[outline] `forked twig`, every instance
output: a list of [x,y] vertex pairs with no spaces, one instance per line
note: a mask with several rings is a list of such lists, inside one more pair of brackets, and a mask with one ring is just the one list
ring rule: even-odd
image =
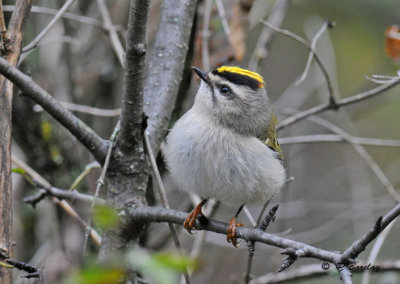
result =
[[[112,152],[118,137],[119,127],[119,121],[115,127],[110,139],[106,156],[99,179],[98,178],[97,182],[94,198],[97,198],[101,189],[104,184],[104,180],[108,169]],[[89,235],[89,233],[91,230],[92,215],[94,207],[96,203],[95,200],[93,200],[90,207],[90,212],[87,223],[87,227],[85,231],[83,247],[83,251],[85,252],[86,251]]]
[[[336,104],[335,99],[333,88],[333,86],[329,75],[327,70],[316,52],[315,49],[308,41],[301,37],[288,30],[279,28],[265,21],[261,21],[264,25],[272,29],[277,32],[282,34],[295,40],[307,47],[313,55],[313,57],[321,70],[326,81],[329,94],[329,104],[334,105]],[[327,21],[324,25],[322,29],[317,34],[317,35],[322,32],[327,28],[329,28],[333,27],[333,26],[332,22],[328,21]]]

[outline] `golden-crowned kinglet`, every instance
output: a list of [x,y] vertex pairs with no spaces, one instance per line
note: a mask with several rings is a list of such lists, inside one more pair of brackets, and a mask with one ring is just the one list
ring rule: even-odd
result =
[[279,192],[285,181],[285,171],[282,165],[282,154],[276,136],[275,125],[277,121],[271,108],[262,77],[257,73],[237,67],[227,66],[222,66],[210,72],[206,73],[196,67],[192,68],[202,80],[196,96],[194,106],[178,120],[168,135],[164,153],[169,170],[174,180],[182,190],[197,194],[204,199],[186,219],[184,226],[190,233],[193,228],[197,216],[202,215],[201,208],[208,198],[214,198],[228,205],[235,206],[240,208],[230,223],[227,240],[236,246],[236,227],[241,223],[236,223],[236,218],[244,204],[250,204],[269,200]]

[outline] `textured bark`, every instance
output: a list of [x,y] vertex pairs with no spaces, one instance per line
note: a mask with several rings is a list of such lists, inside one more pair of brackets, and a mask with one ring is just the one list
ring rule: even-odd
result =
[[[148,174],[145,168],[145,162],[142,154],[142,158],[132,161],[128,164],[126,164],[130,170],[125,167],[122,170],[120,166],[118,171],[110,171],[108,175],[107,186],[107,199],[117,211],[121,211],[128,205],[133,207],[147,205],[145,196],[148,179]],[[146,222],[139,221],[133,222],[129,215],[120,214],[120,224],[115,228],[110,231],[105,232],[102,236],[102,241],[99,256],[99,260],[103,262],[111,259],[120,252],[126,251],[132,240],[136,240],[144,231]],[[126,174],[127,170],[131,172],[131,174]]]
[[120,133],[118,141],[118,145],[124,153],[130,154],[137,151],[134,146],[143,147],[142,125],[143,109],[143,90],[146,48],[146,37],[147,17],[149,5],[149,0],[131,0],[130,10],[128,24],[128,30],[126,38],[125,69],[123,95],[121,115],[120,121],[121,125]]
[[[159,27],[156,37],[154,49],[150,55],[144,90],[142,88],[140,68],[144,71],[143,56],[138,48],[144,47],[141,35],[134,34],[144,31],[128,24],[126,68],[123,105],[123,109],[121,117],[121,131],[117,148],[115,149],[108,173],[108,184],[107,199],[118,211],[128,207],[139,207],[146,204],[145,196],[149,174],[149,167],[144,158],[142,114],[143,96],[145,100],[144,106],[145,112],[149,116],[147,130],[150,135],[152,146],[158,152],[159,146],[166,132],[175,102],[181,80],[188,48],[195,8],[195,0],[185,1],[165,0]],[[137,239],[144,230],[146,222],[131,219],[129,215],[121,214],[119,227],[110,232],[105,233],[102,237],[102,244],[99,257],[101,261],[106,261],[111,255],[128,247],[131,240]],[[137,9],[133,2],[131,12],[143,17]],[[144,22],[140,21],[136,21],[136,25]],[[136,62],[139,66],[130,66]],[[128,52],[132,52],[130,59]],[[135,20],[130,17],[130,22]]]
[[[0,114],[0,206],[0,249],[12,257],[11,242],[12,244],[12,211],[11,207],[12,203],[11,161],[11,124],[12,108],[13,84],[1,75],[0,80],[1,95],[0,102],[1,109]],[[16,2],[16,7],[9,23],[8,30],[3,39],[3,46],[2,55],[11,65],[16,66],[20,53],[22,37],[22,33],[33,2],[32,0],[21,0]],[[1,283],[12,283],[12,277],[11,270],[6,268],[1,268],[0,273]]]
[[[12,195],[11,172],[11,119],[12,97],[12,85],[8,83],[9,81],[2,80],[1,97],[0,106],[1,104],[0,119],[0,143],[1,147],[0,152],[0,249],[6,251],[10,254],[12,254],[11,250],[12,230],[12,211],[11,207]],[[0,277],[4,283],[12,283],[11,273],[11,269],[2,268],[0,271]]]
[[[113,153],[107,176],[107,200],[115,208],[120,211],[128,204],[140,206],[146,204],[145,194],[148,180],[148,174],[146,165],[143,141],[143,133],[144,129],[143,120],[143,90],[146,38],[147,17],[149,4],[149,0],[131,0],[126,45],[125,73],[123,94],[122,111],[120,121],[120,131],[117,146]],[[100,261],[104,262],[112,258],[113,255],[125,249],[129,246],[131,240],[137,239],[143,231],[143,222],[138,222],[132,223],[128,216],[120,215],[120,223],[118,227],[105,232],[102,237],[102,242],[99,255]]]
[[148,69],[144,91],[144,109],[146,114],[149,118],[147,128],[154,153],[157,154],[161,143],[167,131],[169,122],[175,103],[185,65],[185,61],[188,50],[190,36],[196,4],[196,0],[165,0],[163,4],[162,12],[160,21],[153,50],[149,57]]

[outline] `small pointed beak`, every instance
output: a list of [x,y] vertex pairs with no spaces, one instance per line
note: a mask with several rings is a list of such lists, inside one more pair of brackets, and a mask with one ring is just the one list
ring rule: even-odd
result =
[[205,72],[200,69],[196,67],[192,66],[192,68],[200,78],[202,80],[209,85],[211,84],[210,80]]

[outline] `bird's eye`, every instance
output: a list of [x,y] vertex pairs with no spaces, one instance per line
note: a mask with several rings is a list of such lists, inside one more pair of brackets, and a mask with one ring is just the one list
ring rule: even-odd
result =
[[224,85],[223,85],[221,86],[220,86],[219,90],[222,95],[227,96],[231,94],[231,90],[228,86]]

